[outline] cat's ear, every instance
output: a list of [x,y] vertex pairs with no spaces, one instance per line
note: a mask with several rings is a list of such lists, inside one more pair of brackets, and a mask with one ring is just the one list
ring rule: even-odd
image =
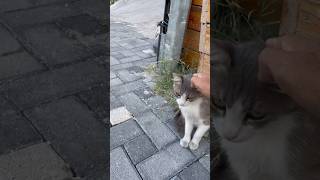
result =
[[175,94],[180,94],[181,87],[183,78],[184,77],[180,74],[173,73],[172,76],[173,74],[173,89]]

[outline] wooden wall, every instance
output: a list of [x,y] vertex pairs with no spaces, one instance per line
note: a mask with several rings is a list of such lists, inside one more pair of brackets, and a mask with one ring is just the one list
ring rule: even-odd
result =
[[280,35],[289,34],[299,34],[311,39],[316,39],[320,40],[320,0],[284,0],[282,16],[281,22]]
[[201,16],[202,4],[202,0],[193,0],[192,3],[189,14],[189,18],[186,30],[184,37],[183,47],[182,50],[181,59],[188,65],[192,67],[197,67],[199,63],[200,56],[199,49],[200,34],[201,24]]

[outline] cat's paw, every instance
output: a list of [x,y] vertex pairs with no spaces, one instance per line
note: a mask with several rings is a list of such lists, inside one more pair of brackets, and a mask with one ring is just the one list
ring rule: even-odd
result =
[[199,145],[198,143],[195,143],[191,141],[189,144],[189,148],[192,150],[194,150],[198,149]]
[[182,140],[181,138],[180,143],[181,146],[186,148],[187,146],[188,148],[189,142],[183,139]]

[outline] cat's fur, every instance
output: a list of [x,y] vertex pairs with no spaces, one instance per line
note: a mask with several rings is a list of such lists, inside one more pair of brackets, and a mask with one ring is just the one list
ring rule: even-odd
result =
[[[173,74],[173,85],[174,93],[176,97],[176,100],[184,120],[184,136],[180,141],[180,145],[184,147],[188,147],[193,150],[197,149],[202,138],[205,133],[209,130],[210,126],[210,105],[209,98],[204,97],[200,92],[198,92],[196,88],[191,85],[191,79],[192,75],[183,75]],[[196,126],[196,130],[192,138],[191,137],[192,131]]]
[[213,91],[214,93],[212,99],[214,105],[213,114],[213,120],[214,126],[221,139],[221,145],[226,155],[230,168],[223,172],[216,172],[215,179],[220,180],[312,180],[320,180],[320,120],[308,114],[287,96],[281,93],[279,89],[267,84],[262,83],[257,80],[258,66],[258,56],[264,46],[262,43],[253,43],[235,44],[216,40],[213,46],[212,63]]

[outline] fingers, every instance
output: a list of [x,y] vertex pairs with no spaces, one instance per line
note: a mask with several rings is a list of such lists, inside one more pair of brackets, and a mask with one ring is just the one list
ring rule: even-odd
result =
[[299,35],[289,35],[285,36],[277,38],[271,38],[266,41],[266,46],[270,48],[280,49],[286,51],[291,52],[295,51],[304,52],[315,52],[320,50],[320,42],[317,42],[313,40],[310,40],[306,38]]

